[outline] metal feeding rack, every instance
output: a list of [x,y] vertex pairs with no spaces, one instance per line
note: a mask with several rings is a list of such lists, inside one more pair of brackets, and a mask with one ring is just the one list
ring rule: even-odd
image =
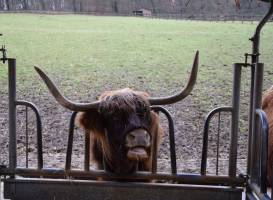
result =
[[[86,134],[85,143],[85,162],[83,170],[72,170],[71,165],[73,142],[74,122],[77,112],[71,113],[70,125],[67,149],[66,162],[63,169],[44,168],[43,163],[42,123],[38,109],[33,103],[16,99],[16,59],[8,58],[5,46],[0,49],[2,53],[1,61],[8,64],[9,108],[9,158],[7,166],[1,166],[0,170],[0,174],[3,178],[4,186],[4,197],[10,199],[56,199],[60,200],[65,199],[95,199],[140,200],[149,199],[166,200],[189,199],[193,200],[202,199],[226,200],[231,199],[238,200],[242,199],[242,193],[246,188],[246,199],[271,199],[267,193],[266,181],[267,167],[267,154],[268,126],[265,114],[261,109],[261,101],[263,77],[264,64],[259,62],[260,33],[263,27],[273,14],[273,0],[265,1],[271,4],[268,12],[258,25],[253,37],[250,39],[253,45],[252,54],[246,54],[245,63],[234,63],[232,105],[218,108],[211,111],[206,118],[203,135],[202,161],[199,174],[186,174],[177,172],[175,147],[174,124],[170,114],[164,107],[152,107],[153,110],[164,115],[167,119],[169,126],[169,134],[171,165],[171,173],[161,173],[157,172],[157,159],[153,160],[152,172],[140,172],[130,175],[119,175],[107,172],[107,170],[90,170],[89,150],[90,146],[89,141],[88,134]],[[207,175],[207,162],[209,127],[210,121],[214,115],[223,113],[224,112],[230,113],[232,120],[229,157],[228,175],[224,176],[220,176],[216,170],[216,175]],[[37,168],[28,168],[27,163],[25,168],[17,168],[17,160],[16,107],[19,105],[31,109],[35,114],[36,118],[37,150]],[[242,175],[236,175],[237,163],[238,129],[240,102],[241,74],[242,68],[250,68],[251,72],[250,104],[249,111],[249,132],[247,173]],[[98,178],[103,178],[107,180],[116,179],[124,180],[120,182],[112,181],[97,181]],[[157,180],[159,183],[146,183],[151,180]],[[126,180],[140,180],[137,182],[126,182]],[[248,62],[248,57],[252,59]]]

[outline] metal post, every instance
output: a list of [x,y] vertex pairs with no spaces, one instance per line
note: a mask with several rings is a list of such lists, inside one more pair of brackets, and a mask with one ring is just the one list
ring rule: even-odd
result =
[[270,0],[270,7],[267,13],[262,20],[261,20],[256,28],[255,32],[253,36],[250,40],[252,41],[252,57],[251,64],[253,65],[251,69],[251,82],[250,99],[249,118],[249,135],[248,142],[249,140],[248,147],[248,157],[247,170],[247,174],[250,174],[251,158],[252,157],[251,152],[252,152],[251,148],[251,144],[253,132],[252,126],[253,128],[253,116],[255,115],[255,111],[253,109],[253,103],[254,105],[253,99],[255,98],[254,93],[254,88],[255,68],[255,64],[259,62],[259,58],[260,52],[259,54],[260,40],[260,34],[262,29],[267,22],[269,20],[273,13],[273,0]]
[[65,170],[70,170],[71,168],[71,164],[72,150],[73,146],[74,130],[74,124],[77,113],[78,112],[73,112],[70,119],[69,130],[68,141],[66,157]]
[[9,86],[9,167],[11,171],[15,171],[15,169],[17,165],[16,139],[16,59],[8,59],[8,66]]
[[249,111],[248,124],[248,152],[247,169],[247,174],[250,174],[250,169],[251,156],[252,147],[251,149],[252,133],[252,123],[253,107],[253,98],[254,84],[254,80],[255,68],[253,65],[251,68],[251,80],[250,97]]
[[239,63],[235,63],[233,67],[234,68],[233,87],[232,106],[233,110],[232,111],[232,116],[231,135],[230,149],[229,158],[229,176],[232,177],[236,177],[237,154],[238,136],[238,128],[239,114],[240,94],[241,75],[241,71],[243,64]]
[[85,171],[89,171],[90,169],[90,132],[86,131],[85,134],[85,149],[84,164],[84,169]]
[[[253,101],[253,111],[257,111],[256,110],[261,108],[262,91],[263,79],[263,71],[264,67],[263,63],[259,63],[255,64],[255,73],[254,82]],[[250,175],[254,173],[255,173],[254,164],[254,162],[256,162],[255,156],[258,152],[256,151],[257,147],[256,141],[257,142],[258,142],[257,138],[260,136],[256,135],[259,133],[259,121],[258,117],[255,112],[254,112],[252,116],[252,134],[251,139],[252,137],[251,144],[251,154],[250,167],[249,165],[250,171]]]

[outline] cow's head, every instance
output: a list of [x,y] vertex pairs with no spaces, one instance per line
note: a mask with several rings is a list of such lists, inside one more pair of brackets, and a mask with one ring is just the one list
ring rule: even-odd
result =
[[94,137],[98,140],[101,145],[102,151],[107,165],[106,166],[108,170],[118,173],[128,173],[135,170],[136,164],[139,162],[144,162],[150,158],[151,153],[152,139],[157,133],[156,127],[158,127],[157,115],[150,109],[150,105],[147,99],[147,95],[146,93],[134,91],[128,88],[126,88],[121,90],[111,91],[103,93],[99,98],[100,104],[98,108],[82,112],[78,116],[78,124],[88,132],[92,133]]
[[198,66],[198,53],[197,51],[194,61],[191,74],[187,86],[179,93],[168,97],[158,98],[150,98],[147,93],[135,91],[127,88],[125,89],[107,92],[103,93],[97,101],[90,103],[78,103],[72,102],[64,97],[58,90],[54,84],[43,71],[36,67],[35,68],[46,84],[57,101],[64,107],[74,111],[82,111],[78,118],[79,124],[88,132],[92,132],[94,137],[99,141],[109,170],[116,173],[129,173],[134,171],[136,167],[136,163],[150,159],[153,141],[153,137],[156,137],[158,126],[158,117],[150,108],[151,105],[158,105],[171,104],[181,100],[188,96],[192,89],[196,81]]

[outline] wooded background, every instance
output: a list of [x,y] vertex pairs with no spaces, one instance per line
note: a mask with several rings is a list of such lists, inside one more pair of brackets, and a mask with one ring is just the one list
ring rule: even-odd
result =
[[52,11],[75,12],[86,12],[100,14],[132,15],[134,10],[144,9],[148,9],[152,11],[152,15],[156,16],[163,14],[187,15],[188,17],[193,16],[227,16],[236,15],[253,16],[262,15],[267,10],[268,4],[254,0],[241,0],[241,8],[239,9],[235,7],[234,0],[0,0],[0,10],[5,11]]

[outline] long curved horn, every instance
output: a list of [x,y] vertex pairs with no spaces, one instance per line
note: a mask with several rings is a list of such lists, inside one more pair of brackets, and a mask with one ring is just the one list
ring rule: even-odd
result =
[[156,98],[150,98],[148,99],[151,105],[161,105],[172,104],[177,102],[183,99],[189,95],[193,88],[195,84],[197,76],[199,59],[199,51],[197,51],[195,55],[191,73],[187,84],[186,87],[183,88],[181,92],[171,96]]
[[98,108],[100,102],[98,101],[97,101],[90,103],[76,103],[69,100],[62,95],[57,88],[51,79],[39,68],[35,66],[34,67],[35,69],[40,76],[43,80],[47,86],[49,90],[59,104],[60,104],[64,107],[73,111],[85,111]]

